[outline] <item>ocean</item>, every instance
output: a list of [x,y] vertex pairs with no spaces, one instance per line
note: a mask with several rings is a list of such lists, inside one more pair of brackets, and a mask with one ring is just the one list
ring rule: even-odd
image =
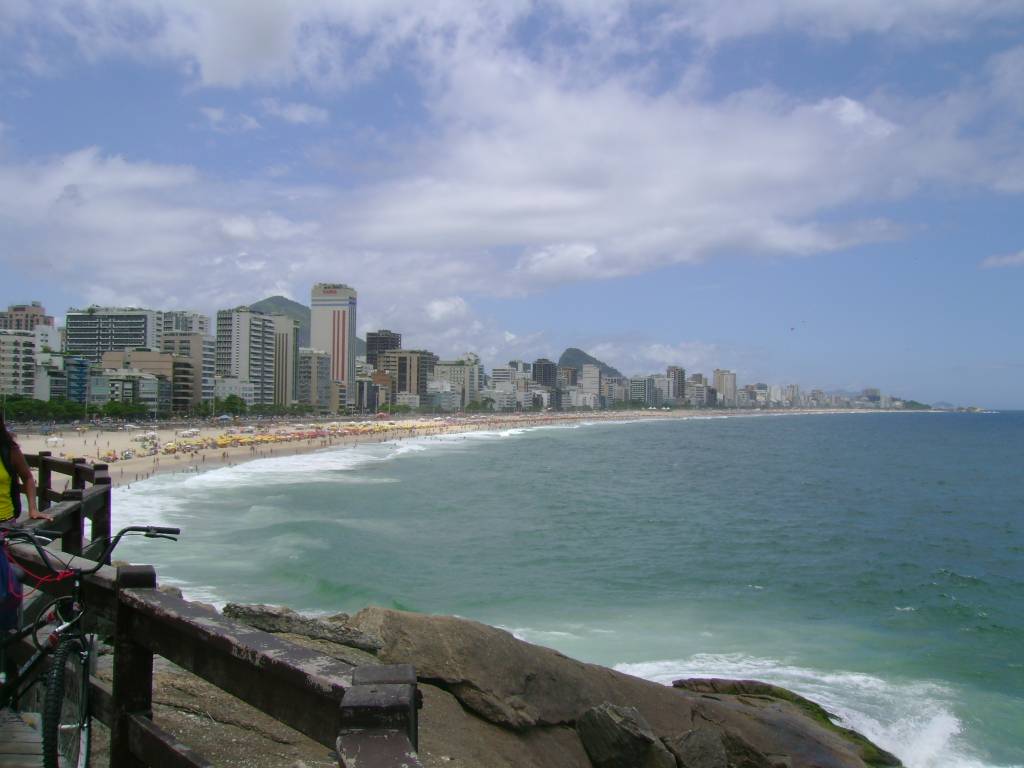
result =
[[508,629],[523,639],[658,682],[693,676],[756,678],[780,684],[812,698],[915,768],[980,768],[1024,764],[1024,414],[882,413],[736,416],[511,429],[333,449],[301,456],[265,459],[197,474],[165,474],[114,491],[115,525],[162,523],[183,528],[180,542],[127,540],[119,555],[156,566],[162,582],[178,584],[192,600],[279,603],[313,613],[353,612],[368,604],[464,616]]

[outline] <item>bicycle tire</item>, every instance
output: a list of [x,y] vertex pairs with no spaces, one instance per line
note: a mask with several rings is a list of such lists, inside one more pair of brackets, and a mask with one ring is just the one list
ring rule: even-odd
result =
[[55,652],[51,669],[48,675],[44,700],[42,741],[43,745],[43,768],[87,768],[89,762],[90,734],[88,684],[89,656],[84,640],[78,637],[72,637],[64,640]]

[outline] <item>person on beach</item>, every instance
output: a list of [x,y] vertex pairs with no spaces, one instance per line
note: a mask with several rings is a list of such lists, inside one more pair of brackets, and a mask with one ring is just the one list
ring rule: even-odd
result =
[[38,511],[37,505],[35,480],[18,445],[6,428],[2,415],[0,415],[0,525],[13,523],[22,513],[21,499],[22,487],[27,498],[29,518],[52,520],[50,516],[42,514]]

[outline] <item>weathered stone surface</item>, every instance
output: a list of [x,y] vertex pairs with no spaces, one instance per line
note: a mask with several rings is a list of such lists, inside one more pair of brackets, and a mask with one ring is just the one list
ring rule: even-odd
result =
[[605,703],[636,708],[660,740],[669,741],[697,728],[715,729],[731,762],[749,768],[759,768],[764,765],[787,765],[796,768],[858,768],[893,765],[891,756],[864,739],[835,725],[800,704],[801,698],[781,688],[772,696],[767,687],[743,688],[728,694],[724,688],[691,690],[683,686],[673,689],[628,676],[609,669],[576,661],[552,650],[519,641],[506,632],[481,624],[452,617],[422,615],[371,607],[352,617],[353,625],[383,640],[378,656],[383,663],[413,663],[421,681],[437,685],[455,696],[468,711],[496,724],[527,732],[538,726],[574,725],[587,710]]
[[655,735],[648,724],[634,707],[622,707],[610,704],[603,704],[586,711],[577,722],[576,729],[594,768],[676,768],[676,762],[672,755]]
[[420,682],[424,703],[420,716],[420,757],[426,766],[444,766],[448,768],[592,768],[575,731],[567,726],[536,727],[521,731],[513,731],[493,724],[466,711],[455,697],[440,688]]
[[352,618],[352,624],[384,642],[378,656],[383,663],[414,663],[420,679],[440,685],[457,697],[464,707],[497,724],[519,729],[540,725],[573,725],[586,709],[605,703],[636,707],[657,733],[679,733],[692,727],[689,702],[692,696],[602,667],[579,662],[553,650],[516,640],[510,633],[479,623],[447,616],[431,616],[369,607]]
[[266,632],[277,633],[290,633],[320,639],[374,653],[381,647],[380,641],[344,623],[348,617],[344,614],[325,620],[304,616],[286,607],[262,605],[244,605],[228,603],[223,610],[225,616]]
[[680,768],[729,768],[728,755],[724,746],[721,733],[716,729],[704,727],[687,731],[679,736],[665,740],[666,746],[675,757]]
[[[901,762],[896,756],[880,748],[861,734],[832,722],[836,718],[819,705],[787,689],[759,681],[710,678],[695,678],[673,681],[673,687],[709,696],[724,703],[741,704],[749,717],[729,717],[733,723],[746,723],[741,727],[737,724],[731,729],[734,734],[756,732],[768,737],[770,728],[773,732],[766,745],[757,742],[760,750],[768,757],[789,755],[794,766],[802,759],[815,759],[814,744],[822,744],[833,750],[851,751],[867,766],[900,766]],[[817,738],[813,740],[787,738],[787,734],[807,730],[813,725]]]

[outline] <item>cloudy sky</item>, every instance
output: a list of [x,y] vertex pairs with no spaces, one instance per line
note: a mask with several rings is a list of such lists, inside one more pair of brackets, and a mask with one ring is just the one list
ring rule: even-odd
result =
[[740,379],[846,390],[870,386],[917,399],[1024,408],[1024,0],[679,0],[434,0],[0,0],[0,304],[40,299],[53,315],[92,303],[210,311],[281,294],[307,303],[313,281],[347,282],[359,290],[359,332],[386,326],[445,356],[475,349],[489,365],[582,347],[633,374],[681,364],[692,370],[735,369]]

